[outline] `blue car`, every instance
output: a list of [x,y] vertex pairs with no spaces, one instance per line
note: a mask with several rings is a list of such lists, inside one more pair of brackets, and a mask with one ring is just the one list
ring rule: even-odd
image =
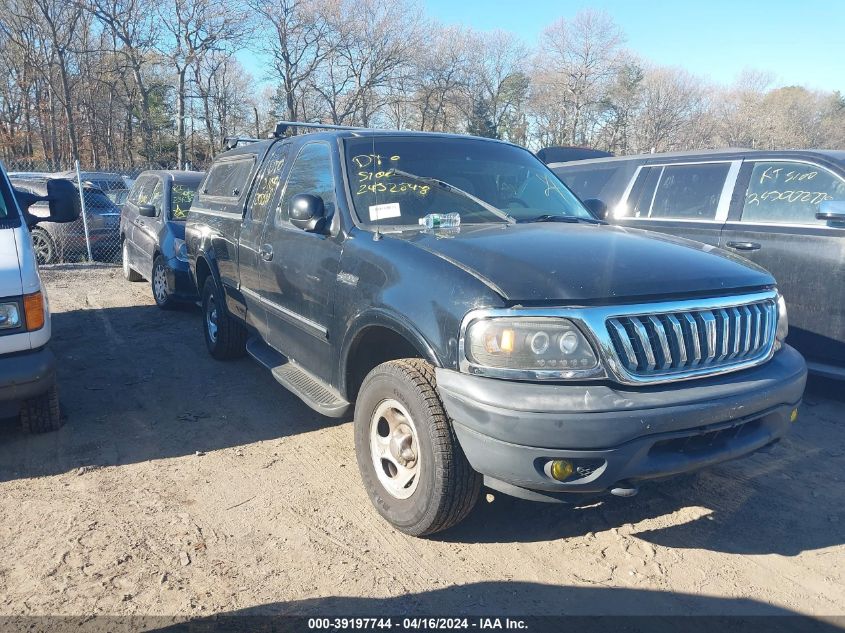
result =
[[188,268],[185,244],[185,221],[198,187],[204,177],[204,173],[191,171],[144,171],[136,180],[122,209],[120,224],[120,233],[124,277],[130,281],[150,280],[154,301],[161,309],[168,309],[180,302],[197,301],[197,292]]

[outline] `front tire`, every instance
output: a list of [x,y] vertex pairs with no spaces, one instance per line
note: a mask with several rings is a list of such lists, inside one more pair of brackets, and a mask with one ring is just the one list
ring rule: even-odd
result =
[[202,298],[204,336],[209,353],[217,360],[226,360],[244,356],[247,332],[243,324],[233,318],[226,310],[224,301],[213,278],[209,276],[205,281]]
[[125,279],[131,282],[136,282],[144,280],[138,272],[131,268],[129,260],[129,251],[127,242],[123,239],[122,246],[122,265],[123,275]]
[[380,364],[366,377],[357,398],[354,426],[356,455],[363,482],[373,504],[381,515],[398,530],[413,536],[429,535],[456,525],[470,513],[478,499],[482,481],[481,476],[472,469],[459,444],[447,414],[436,391],[436,378],[432,365],[420,359],[405,359]]
[[153,297],[158,307],[165,310],[173,308],[176,302],[174,298],[170,295],[167,279],[167,268],[163,259],[160,255],[155,258],[153,265],[151,285]]
[[30,433],[41,433],[58,430],[63,424],[60,409],[57,386],[55,382],[45,394],[24,401],[20,414],[21,425],[24,431]]

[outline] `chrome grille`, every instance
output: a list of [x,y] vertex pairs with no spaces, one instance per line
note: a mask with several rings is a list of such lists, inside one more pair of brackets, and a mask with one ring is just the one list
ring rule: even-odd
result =
[[698,374],[742,364],[746,365],[765,358],[771,353],[776,329],[777,309],[774,301],[766,300],[746,304],[716,308],[625,316],[617,316],[607,319],[606,323],[616,356],[622,367],[632,376],[643,377],[678,374],[692,371]]

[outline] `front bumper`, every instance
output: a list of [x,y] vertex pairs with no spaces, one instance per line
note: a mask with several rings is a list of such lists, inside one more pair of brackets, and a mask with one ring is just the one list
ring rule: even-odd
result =
[[33,397],[38,396],[48,391],[55,379],[55,357],[48,347],[37,350],[17,353],[0,356],[0,404],[7,405],[16,404]]
[[[472,467],[484,475],[487,484],[510,494],[552,500],[557,493],[594,493],[618,487],[630,487],[631,482],[686,472],[745,455],[779,439],[789,428],[791,414],[800,402],[806,380],[806,365],[801,355],[787,345],[768,362],[755,368],[717,377],[642,388],[626,388],[605,384],[560,385],[515,382],[479,377],[443,369],[437,369],[438,390],[455,429],[459,441]],[[562,483],[547,474],[548,462],[554,459],[572,460],[577,472]]]

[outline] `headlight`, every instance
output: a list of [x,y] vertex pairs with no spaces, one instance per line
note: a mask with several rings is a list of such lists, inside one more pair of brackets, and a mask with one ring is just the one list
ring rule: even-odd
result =
[[175,253],[175,257],[181,261],[188,262],[187,249],[185,241],[181,239],[175,238],[173,241],[173,246]]
[[775,351],[781,348],[787,337],[789,328],[787,310],[785,301],[782,295],[778,294],[778,298],[777,302],[778,308],[778,318],[775,341]]
[[19,306],[13,302],[9,304],[0,304],[0,329],[11,329],[19,327],[21,324],[21,320]]
[[561,318],[522,318],[501,317],[475,320],[467,329],[465,345],[466,359],[477,366],[495,369],[522,370],[588,370],[598,367],[597,357],[588,340],[571,321]]

